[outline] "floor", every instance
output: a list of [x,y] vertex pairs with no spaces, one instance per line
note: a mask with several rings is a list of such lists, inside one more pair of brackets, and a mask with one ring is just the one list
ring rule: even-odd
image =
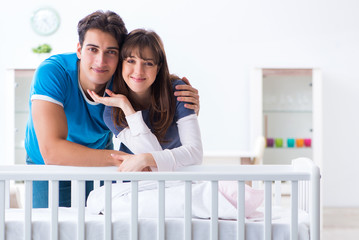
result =
[[323,230],[321,234],[321,239],[324,240],[359,240],[359,208],[330,208],[326,207],[323,211]]

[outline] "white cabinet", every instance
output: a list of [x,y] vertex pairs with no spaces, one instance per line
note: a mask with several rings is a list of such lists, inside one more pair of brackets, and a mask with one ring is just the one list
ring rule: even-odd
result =
[[24,144],[26,125],[29,113],[29,100],[30,86],[35,69],[7,69],[6,74],[6,91],[5,98],[8,102],[5,104],[6,128],[6,140],[4,148],[5,150],[5,156],[3,164],[25,164],[26,150],[25,152]]
[[263,164],[290,164],[291,159],[299,157],[308,157],[314,160],[321,167],[322,137],[322,114],[321,71],[317,69],[260,68],[253,71],[251,85],[251,139],[252,144],[258,136],[263,135],[267,140],[267,145],[264,152]]

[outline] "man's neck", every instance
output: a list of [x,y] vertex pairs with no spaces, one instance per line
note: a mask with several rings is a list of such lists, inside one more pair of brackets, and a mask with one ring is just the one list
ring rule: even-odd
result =
[[106,88],[107,83],[103,84],[95,84],[85,78],[85,76],[81,75],[81,72],[79,68],[79,70],[78,79],[81,87],[83,91],[88,99],[92,99],[89,95],[87,91],[88,90],[90,90],[96,92],[99,96],[103,96],[104,92]]

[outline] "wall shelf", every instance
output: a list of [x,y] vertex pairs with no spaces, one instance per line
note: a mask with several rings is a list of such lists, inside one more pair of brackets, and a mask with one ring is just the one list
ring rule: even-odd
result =
[[264,115],[266,113],[312,113],[312,110],[263,110]]

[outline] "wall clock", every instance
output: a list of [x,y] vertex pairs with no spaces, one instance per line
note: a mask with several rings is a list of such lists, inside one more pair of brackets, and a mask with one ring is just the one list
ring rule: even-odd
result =
[[38,34],[44,36],[48,36],[56,32],[60,25],[60,17],[59,15],[54,9],[50,8],[41,8],[37,10],[36,10],[33,15],[31,19],[31,25],[34,31]]

